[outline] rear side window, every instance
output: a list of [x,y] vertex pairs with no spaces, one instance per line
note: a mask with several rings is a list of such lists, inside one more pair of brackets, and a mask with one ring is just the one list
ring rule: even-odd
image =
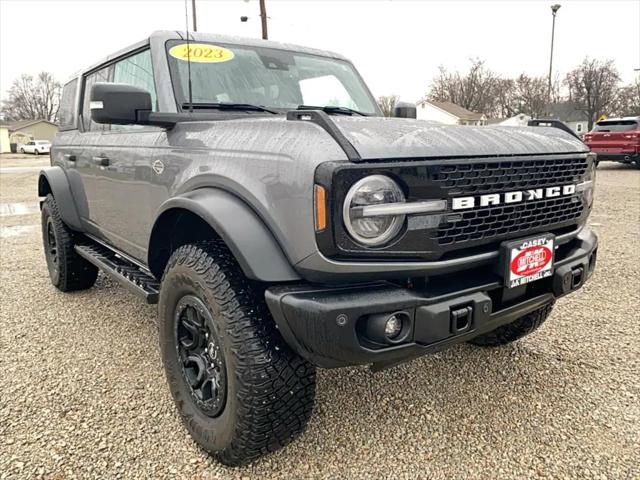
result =
[[611,120],[609,121],[601,121],[596,124],[594,131],[609,132],[620,132],[638,130],[638,122],[631,120]]
[[67,130],[77,128],[74,121],[75,111],[75,103],[78,80],[74,79],[66,84],[63,88],[58,115],[59,126],[60,130]]

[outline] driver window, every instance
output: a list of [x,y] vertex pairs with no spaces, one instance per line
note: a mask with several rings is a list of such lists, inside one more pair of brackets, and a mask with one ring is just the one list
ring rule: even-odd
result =
[[[113,82],[126,84],[139,87],[148,91],[151,95],[152,107],[152,111],[157,111],[157,99],[153,72],[153,68],[150,50],[148,49],[135,55],[126,58],[114,64],[114,69]],[[110,129],[116,130],[142,128],[138,125],[112,125]]]

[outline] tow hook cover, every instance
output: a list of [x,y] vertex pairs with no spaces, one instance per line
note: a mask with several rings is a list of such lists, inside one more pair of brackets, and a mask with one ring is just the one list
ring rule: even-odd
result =
[[490,297],[483,293],[475,293],[475,294],[420,307],[416,311],[414,337],[415,342],[426,345],[440,341],[456,335],[465,334],[474,330],[479,326],[489,320],[492,310],[492,303]]

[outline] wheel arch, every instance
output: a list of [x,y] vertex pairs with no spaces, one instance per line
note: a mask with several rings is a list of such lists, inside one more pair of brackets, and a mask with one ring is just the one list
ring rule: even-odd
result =
[[148,251],[148,267],[157,278],[161,278],[168,259],[175,250],[184,244],[211,238],[219,238],[226,244],[247,277],[254,280],[269,282],[283,282],[299,280],[299,276],[294,270],[271,232],[253,210],[239,198],[225,191],[214,188],[202,188],[171,198],[162,205],[156,218],[150,237]]
[[45,197],[49,194],[52,194],[56,201],[60,215],[65,224],[71,228],[78,231],[82,230],[80,219],[72,194],[68,179],[61,167],[57,166],[46,168],[40,171],[38,182],[38,193],[39,197]]

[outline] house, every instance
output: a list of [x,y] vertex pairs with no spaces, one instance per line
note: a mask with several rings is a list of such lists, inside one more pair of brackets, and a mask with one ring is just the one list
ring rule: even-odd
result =
[[512,117],[506,118],[491,118],[487,119],[487,125],[496,126],[527,126],[528,122],[532,117],[526,114],[521,113]]
[[8,125],[3,124],[5,123],[0,122],[0,153],[6,153],[10,152],[10,148],[9,131]]
[[15,138],[11,139],[11,143],[26,143],[23,141],[27,139],[34,140],[48,140],[52,142],[58,130],[58,125],[47,120],[42,119],[38,120],[27,120],[12,122],[3,122],[8,128],[10,136]]
[[429,100],[420,100],[416,106],[418,119],[435,121],[446,124],[471,125],[481,126],[487,124],[487,118],[484,114],[472,112],[460,106],[450,102],[441,102]]
[[569,101],[548,105],[547,110],[549,113],[549,118],[554,119],[561,120],[579,136],[585,134],[588,130],[589,119],[587,114],[584,110],[580,110],[575,102]]

